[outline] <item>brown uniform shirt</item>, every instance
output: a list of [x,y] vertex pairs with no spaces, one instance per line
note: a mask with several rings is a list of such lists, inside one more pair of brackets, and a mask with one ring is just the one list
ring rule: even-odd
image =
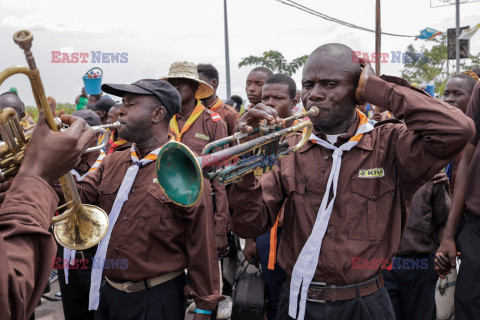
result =
[[443,183],[435,184],[431,180],[416,192],[413,197],[406,228],[399,245],[398,254],[427,254],[435,252],[438,248],[439,244],[439,240],[437,234],[438,230],[445,227],[446,225],[451,205],[451,199],[448,186],[448,183]]
[[[149,279],[170,272],[188,268],[194,290],[200,297],[195,299],[200,308],[201,304],[211,310],[219,291],[219,274],[215,240],[213,230],[213,220],[204,212],[211,212],[211,198],[209,193],[204,193],[198,203],[193,207],[185,208],[175,205],[167,199],[158,184],[154,182],[156,175],[155,161],[140,168],[131,189],[129,198],[124,204],[113,229],[105,258],[128,263],[127,268],[106,268],[103,273],[110,278],[125,281],[136,281]],[[89,174],[77,184],[82,201],[96,205],[109,213],[112,207],[118,191],[128,168],[133,165],[130,149],[113,153],[105,157],[97,170]],[[205,191],[211,187],[206,181]]]
[[[389,259],[396,254],[412,197],[416,190],[428,181],[460,151],[473,135],[473,124],[459,109],[446,104],[416,90],[407,88],[407,82],[400,78],[386,77],[391,83],[371,75],[366,84],[366,100],[373,104],[385,106],[398,119],[405,119],[405,124],[390,120],[365,133],[357,146],[343,153],[336,197],[326,233],[323,239],[319,261],[314,280],[337,285],[356,283],[370,278],[379,273],[379,268],[352,269],[352,259],[358,257],[365,259]],[[310,234],[320,206],[332,165],[332,151],[309,141],[299,151],[281,159],[278,166],[257,183],[253,175],[245,176],[242,181],[232,186],[229,192],[229,200],[233,213],[233,231],[241,237],[252,238],[265,233],[274,223],[286,198],[282,235],[278,255],[279,265],[290,275],[296,260]],[[355,134],[359,121],[358,116],[346,133],[338,138],[336,146],[346,142]],[[289,137],[291,146],[300,140],[300,133]],[[324,139],[325,134],[316,133]]]
[[471,162],[467,179],[467,184],[465,198],[465,204],[466,210],[476,215],[480,215],[480,148],[479,146],[480,136],[480,83],[478,81],[472,93],[466,115],[475,120],[476,130],[476,134],[470,143],[476,147]]
[[39,177],[21,174],[16,176],[0,210],[0,319],[19,320],[28,319],[33,313],[48,280],[56,250],[55,242],[48,230],[59,199],[50,185]]
[[221,101],[221,105],[216,109],[210,111],[216,112],[218,113],[226,124],[227,125],[228,133],[229,136],[234,134],[236,131],[236,127],[238,123],[238,121],[240,117],[239,113],[231,106],[226,104],[218,98],[217,97],[216,103],[215,101],[213,105]]
[[[209,143],[227,136],[227,128],[224,122],[219,119],[213,119],[214,113],[208,109],[205,108],[202,113],[185,133],[183,134],[181,142],[188,146],[193,151],[198,155],[201,155],[204,147]],[[212,184],[215,195],[215,202],[216,210],[214,216],[215,226],[215,235],[227,235],[229,228],[229,224],[228,201],[225,186],[219,184],[217,180],[213,180]],[[177,121],[180,132],[188,118],[177,114]],[[170,134],[175,135],[172,131],[168,130]]]

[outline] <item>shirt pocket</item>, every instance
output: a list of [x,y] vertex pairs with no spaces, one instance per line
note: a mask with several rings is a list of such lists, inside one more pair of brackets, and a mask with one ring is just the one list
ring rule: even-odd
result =
[[164,194],[158,184],[152,184],[147,187],[147,194],[144,200],[145,209],[141,216],[141,223],[138,224],[138,228],[149,230],[150,233],[163,236],[167,236],[171,233],[172,223],[172,210],[171,206],[175,206]]
[[117,181],[107,180],[109,181],[102,181],[98,187],[97,191],[98,193],[98,206],[103,209],[109,214],[112,208],[120,186],[121,182]]
[[363,178],[353,177],[350,182],[351,198],[348,219],[348,239],[355,240],[380,240],[384,239],[387,228],[394,199],[395,190],[395,186],[392,179],[388,177],[376,178]]
[[282,236],[287,237],[292,237],[294,232],[294,218],[293,214],[300,208],[304,208],[305,204],[303,200],[305,193],[305,181],[298,179],[293,176],[287,176],[285,179],[286,183],[286,187],[285,191],[287,195],[284,212],[284,216],[282,230]]

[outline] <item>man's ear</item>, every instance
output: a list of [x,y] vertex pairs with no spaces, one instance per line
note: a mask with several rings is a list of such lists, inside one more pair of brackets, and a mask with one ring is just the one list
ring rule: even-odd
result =
[[152,117],[152,122],[157,123],[162,121],[166,116],[167,112],[165,108],[165,107],[161,106],[163,107],[159,107],[155,108]]
[[217,88],[218,86],[218,79],[215,79],[215,78],[211,80],[213,88]]
[[298,103],[298,100],[295,98],[294,97],[291,101],[291,109],[293,110]]

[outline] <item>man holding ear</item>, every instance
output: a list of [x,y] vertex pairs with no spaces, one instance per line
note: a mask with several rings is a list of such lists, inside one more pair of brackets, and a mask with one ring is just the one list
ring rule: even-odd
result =
[[[458,109],[435,99],[410,86],[405,80],[389,76],[375,77],[370,64],[352,62],[353,51],[345,45],[334,43],[318,47],[309,57],[303,70],[301,96],[305,110],[315,106],[319,108],[319,115],[310,118],[314,128],[309,140],[299,151],[280,160],[278,166],[259,181],[251,174],[244,176],[242,181],[232,186],[229,191],[229,202],[233,212],[233,231],[241,237],[252,238],[261,235],[274,225],[282,205],[286,205],[278,256],[279,263],[288,275],[281,293],[277,319],[394,319],[394,312],[380,273],[382,260],[390,259],[396,252],[408,214],[403,209],[418,188],[429,180],[460,151],[474,134],[473,122]],[[264,105],[257,105],[241,117],[238,130],[248,133],[264,119],[272,123],[279,121],[278,112]],[[356,105],[366,102],[386,107],[397,119],[404,119],[405,123],[392,121],[373,127],[364,114],[357,110]],[[290,145],[296,145],[302,136],[298,133],[288,138]]]

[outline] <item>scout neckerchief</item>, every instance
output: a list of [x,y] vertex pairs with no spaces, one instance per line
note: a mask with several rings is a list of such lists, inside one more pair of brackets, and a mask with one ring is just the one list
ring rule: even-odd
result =
[[[337,147],[324,140],[319,138],[312,133],[309,140],[326,148],[334,150],[332,157],[333,160],[332,167],[328,180],[325,193],[322,200],[311,234],[303,247],[301,252],[294,266],[292,273],[290,289],[289,316],[300,320],[304,319],[307,295],[308,289],[316,272],[323,238],[329,221],[336,195],[338,179],[341,166],[341,157],[344,151],[348,151],[355,147],[366,132],[373,130],[373,126],[368,121],[367,117],[357,109],[357,113],[360,119],[358,127],[354,136],[341,146]],[[333,189],[333,197],[329,202],[330,190]],[[300,302],[298,300],[300,292]]]
[[196,106],[189,118],[188,118],[181,131],[179,130],[177,120],[177,115],[175,114],[172,118],[170,122],[170,129],[174,135],[175,137],[175,141],[180,142],[181,142],[182,136],[193,124],[195,121],[201,114],[205,108],[202,104],[198,101]]
[[123,139],[120,139],[116,141],[113,141],[114,131],[112,131],[110,136],[109,138],[109,142],[110,148],[107,154],[110,154],[118,147],[123,145],[128,142],[127,141]]
[[210,106],[210,110],[212,111],[216,111],[219,107],[223,105],[223,101],[219,98],[218,97],[216,101],[212,106],[211,108]]
[[[66,284],[68,284],[69,274],[69,266],[65,265],[65,261],[68,261],[70,265],[74,265],[75,263],[76,250],[72,250],[65,248],[64,247],[63,260],[64,272],[65,276],[65,280]],[[85,176],[94,171],[97,170],[106,155],[102,150],[99,156],[96,160],[94,164],[84,175],[80,175],[77,170],[73,169],[71,171],[72,175],[76,178],[77,181],[82,181]]]
[[135,151],[135,144],[133,144],[131,148],[131,156],[133,164],[128,169],[121,184],[117,194],[109,216],[109,227],[106,235],[99,244],[94,259],[95,268],[92,268],[91,279],[91,283],[89,297],[89,306],[88,310],[97,310],[99,304],[100,286],[104,265],[106,255],[111,234],[123,205],[128,199],[129,194],[140,167],[141,167],[156,160],[159,152],[161,148],[157,148],[140,161]]

